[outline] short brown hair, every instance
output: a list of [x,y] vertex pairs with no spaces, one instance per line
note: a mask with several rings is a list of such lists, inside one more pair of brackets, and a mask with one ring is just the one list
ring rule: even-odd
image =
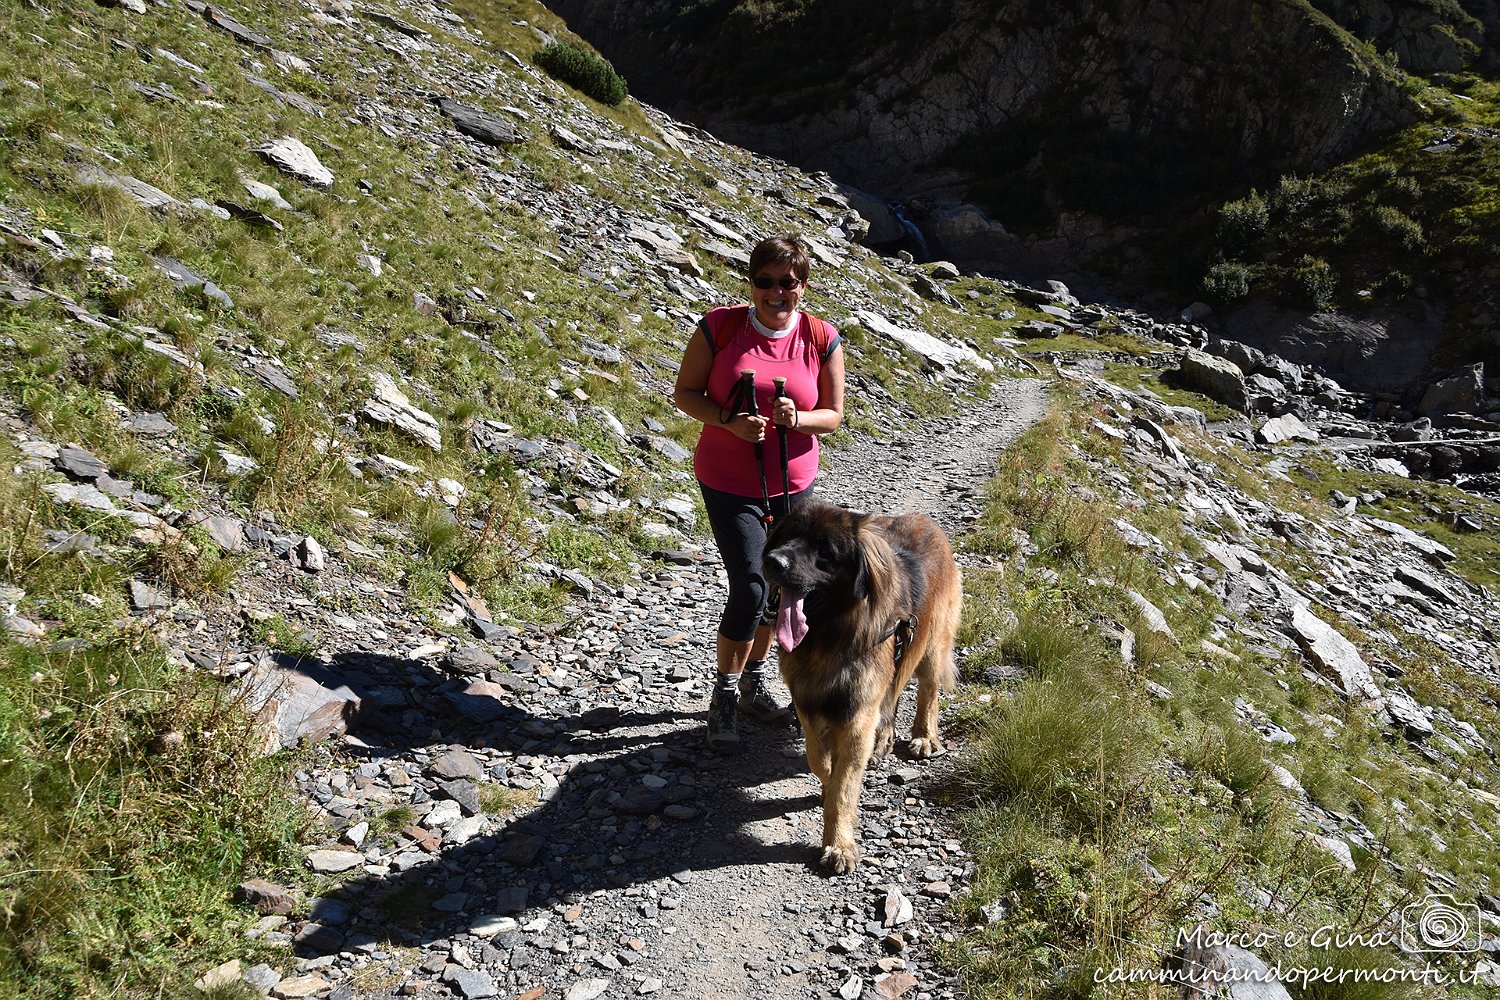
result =
[[798,280],[805,283],[808,279],[810,263],[806,245],[796,237],[789,235],[780,235],[765,238],[757,244],[751,253],[748,274],[753,279],[764,268],[768,265],[780,263],[789,264]]

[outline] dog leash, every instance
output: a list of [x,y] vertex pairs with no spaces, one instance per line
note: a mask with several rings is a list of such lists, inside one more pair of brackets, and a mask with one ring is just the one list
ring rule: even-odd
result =
[[[790,495],[788,441],[788,428],[782,424],[778,424],[777,428],[780,457],[782,482],[783,518],[790,518]],[[775,377],[773,381],[775,388],[775,399],[781,399],[786,397],[786,377]],[[764,480],[764,470],[761,476]]]
[[877,645],[894,636],[895,642],[893,653],[893,663],[899,665],[903,660],[911,644],[914,634],[920,623],[917,615],[913,613],[905,617],[897,620],[881,637]]

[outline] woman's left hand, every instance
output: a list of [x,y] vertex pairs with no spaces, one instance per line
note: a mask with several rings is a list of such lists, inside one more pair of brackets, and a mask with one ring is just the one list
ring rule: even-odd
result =
[[772,400],[771,419],[774,424],[787,427],[794,427],[797,422],[797,413],[795,404],[791,398],[783,396]]

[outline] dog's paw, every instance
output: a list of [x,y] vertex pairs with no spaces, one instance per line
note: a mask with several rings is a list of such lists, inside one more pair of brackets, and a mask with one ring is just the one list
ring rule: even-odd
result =
[[824,871],[831,875],[842,875],[853,871],[859,862],[861,856],[857,847],[838,848],[830,846],[823,849],[820,864]]
[[911,739],[907,745],[907,753],[911,758],[924,759],[942,751],[943,747],[941,740],[936,737]]

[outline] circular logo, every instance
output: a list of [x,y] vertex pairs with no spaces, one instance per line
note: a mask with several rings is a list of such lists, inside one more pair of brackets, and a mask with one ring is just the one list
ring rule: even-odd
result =
[[1454,907],[1441,902],[1433,901],[1422,911],[1417,929],[1422,941],[1429,947],[1435,949],[1452,949],[1464,943],[1469,937],[1468,921],[1464,914]]

